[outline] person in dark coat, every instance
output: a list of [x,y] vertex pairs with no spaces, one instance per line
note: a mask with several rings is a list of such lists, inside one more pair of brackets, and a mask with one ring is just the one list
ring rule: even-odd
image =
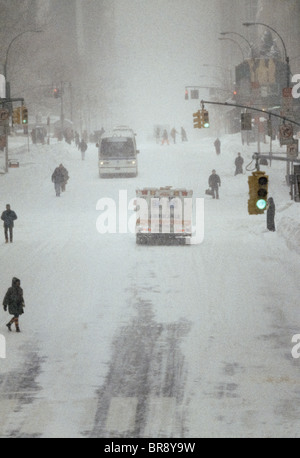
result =
[[182,142],[187,141],[187,135],[185,130],[182,126],[181,129],[181,136]]
[[62,165],[64,164],[60,164],[60,166],[59,166],[61,169],[63,173],[64,179],[63,184],[62,182],[61,188],[62,192],[65,192],[66,188],[66,185],[69,179],[69,177],[68,170]]
[[12,210],[9,204],[6,205],[6,209],[2,214],[1,219],[3,220],[4,224],[5,243],[8,243],[8,232],[9,234],[11,244],[13,241],[13,232],[14,222],[17,218],[17,217],[16,213]]
[[235,175],[239,174],[243,174],[243,166],[244,160],[241,156],[241,154],[239,151],[238,155],[235,160],[235,167],[236,165]]
[[61,166],[61,164],[58,168],[57,166],[53,173],[51,178],[55,188],[56,196],[60,196],[62,186],[65,181],[65,177],[64,172]]
[[212,196],[215,200],[215,198],[219,199],[219,188],[221,185],[221,181],[219,175],[216,174],[216,170],[214,169],[213,169],[208,181],[209,186],[212,190]]
[[274,201],[272,197],[269,197],[267,203],[267,229],[274,232],[275,230],[275,206]]
[[81,152],[82,160],[86,159],[85,158],[85,153],[87,149],[87,147],[88,147],[86,142],[83,137],[81,141],[79,144],[79,148]]
[[221,147],[221,143],[219,139],[220,138],[217,138],[214,143],[216,154],[219,155],[221,151],[220,149]]
[[24,313],[24,308],[25,306],[23,294],[23,290],[20,285],[21,283],[18,278],[14,277],[12,280],[12,285],[7,291],[4,298],[3,303],[4,311],[6,312],[8,307],[9,315],[13,315],[13,317],[7,325],[9,331],[11,331],[11,326],[15,322],[16,332],[20,332],[19,323],[19,316]]

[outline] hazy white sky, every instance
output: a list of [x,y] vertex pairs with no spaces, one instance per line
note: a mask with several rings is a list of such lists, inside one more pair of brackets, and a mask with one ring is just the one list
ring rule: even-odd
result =
[[[218,60],[218,50],[220,46],[218,39],[218,15],[214,7],[215,1],[209,2],[198,0],[151,0],[123,0],[116,2],[115,14],[116,34],[116,47],[118,54],[118,66],[120,70],[121,81],[125,88],[125,107],[124,118],[132,117],[132,122],[139,122],[173,124],[178,128],[183,124],[192,123],[192,113],[194,108],[199,106],[199,102],[185,102],[184,97],[185,85],[215,85],[219,83],[211,77],[215,73],[217,77],[217,69],[202,68],[203,63],[217,64]],[[205,12],[198,6],[202,4]],[[204,90],[203,97],[208,93]]]

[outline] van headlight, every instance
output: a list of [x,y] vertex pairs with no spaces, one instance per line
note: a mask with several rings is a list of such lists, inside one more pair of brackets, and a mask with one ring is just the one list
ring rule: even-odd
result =
[[104,165],[104,162],[102,161],[100,161],[100,165]]
[[135,165],[136,163],[136,161],[134,159],[132,162],[132,165]]

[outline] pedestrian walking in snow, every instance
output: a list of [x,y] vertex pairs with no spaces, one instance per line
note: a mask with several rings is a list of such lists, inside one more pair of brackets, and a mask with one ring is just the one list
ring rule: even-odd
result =
[[185,130],[182,126],[181,129],[181,136],[182,142],[187,141],[187,135]]
[[166,129],[164,129],[162,136],[162,144],[161,142],[162,146],[165,142],[169,145],[168,134]]
[[217,138],[214,143],[216,154],[219,155],[221,151],[221,143],[219,139],[220,138]]
[[275,205],[274,201],[272,197],[269,197],[267,203],[267,212],[266,216],[267,220],[267,229],[274,232],[275,230]]
[[213,199],[219,199],[219,188],[221,185],[221,181],[219,175],[216,174],[216,170],[214,169],[213,168],[212,173],[209,177],[208,183],[210,188],[212,189],[212,195]]
[[178,133],[176,129],[174,128],[176,127],[173,127],[170,133],[171,136],[175,145],[176,142],[176,134]]
[[158,144],[160,140],[160,128],[158,125],[155,129],[154,135],[156,140],[157,145]]
[[82,139],[79,145],[79,148],[81,152],[82,160],[86,159],[85,158],[85,153],[87,149],[87,144],[83,138]]
[[75,144],[77,148],[79,148],[80,138],[79,139],[79,134],[76,130],[75,133],[75,138],[74,136],[75,140]]
[[60,164],[60,166],[59,166],[61,169],[64,177],[64,181],[62,183],[61,188],[62,192],[65,192],[66,185],[69,179],[69,175],[67,169],[62,165],[64,164]]
[[24,313],[25,302],[24,304],[23,290],[20,285],[21,283],[18,278],[14,277],[12,280],[12,285],[7,291],[4,298],[3,303],[4,311],[6,312],[8,307],[9,315],[13,315],[13,318],[6,325],[9,331],[11,331],[11,327],[14,322],[15,324],[16,332],[20,332],[19,323],[19,316]]
[[56,168],[53,173],[51,178],[55,188],[56,196],[59,197],[62,189],[63,184],[65,180],[65,177],[64,172],[61,166],[62,164],[60,166],[56,167]]
[[8,243],[8,236],[9,234],[9,239],[11,244],[13,241],[13,234],[14,222],[17,218],[17,217],[16,213],[12,210],[9,204],[6,205],[6,210],[2,212],[1,221],[2,219],[4,223],[3,225],[4,227],[5,243]]
[[236,168],[235,173],[235,177],[238,174],[243,174],[243,166],[244,160],[241,156],[241,154],[239,151],[238,155],[235,160],[235,164]]

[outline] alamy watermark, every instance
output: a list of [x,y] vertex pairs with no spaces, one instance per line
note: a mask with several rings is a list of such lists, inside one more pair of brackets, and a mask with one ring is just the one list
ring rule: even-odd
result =
[[[128,197],[127,190],[119,190],[118,202],[111,198],[105,197],[99,199],[95,209],[102,212],[97,219],[96,224],[97,231],[101,234],[109,233],[114,234],[136,233],[137,221],[139,221],[146,226],[146,230],[152,233],[173,233],[177,234],[181,233],[187,229],[191,235],[191,244],[201,244],[204,238],[204,198],[199,198],[185,197],[181,199],[177,197],[167,198],[163,197],[159,198],[151,198],[149,202],[145,198],[135,197],[128,201]],[[193,223],[193,212],[194,214],[195,226]],[[163,213],[164,218],[160,217]]]
[[292,97],[296,99],[300,97],[300,74],[296,74],[292,76],[292,78],[291,82],[294,83],[298,83],[294,85],[292,89]]
[[5,359],[6,357],[6,340],[4,336],[0,334],[0,357],[1,359]]
[[291,351],[292,357],[295,359],[299,359],[300,357],[300,334],[296,334],[292,336],[292,338],[291,342],[297,344],[295,345],[294,345]]

